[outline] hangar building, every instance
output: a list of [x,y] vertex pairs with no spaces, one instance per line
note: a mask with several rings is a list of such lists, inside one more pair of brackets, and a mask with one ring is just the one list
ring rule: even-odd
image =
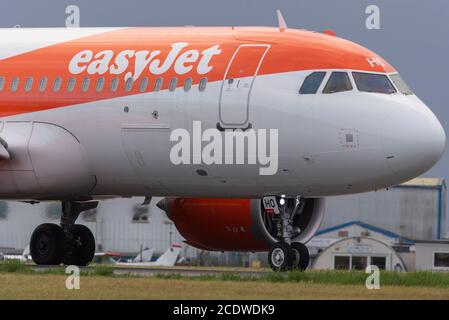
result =
[[[446,186],[443,179],[419,178],[388,190],[355,195],[328,198],[326,212],[321,231],[357,221],[360,225],[354,225],[353,232],[337,234],[336,241],[346,237],[365,236],[364,225],[371,225],[370,236],[384,242],[386,236],[376,232],[373,228],[386,230],[394,234],[397,239],[387,241],[390,245],[394,242],[400,243],[402,239],[438,240],[446,236],[446,217],[445,210]],[[143,248],[154,248],[155,253],[163,253],[173,242],[178,243],[184,241],[173,224],[156,205],[158,198],[154,198],[148,207],[142,206],[143,198],[138,197],[127,199],[113,199],[100,202],[98,208],[82,214],[78,221],[89,226],[96,238],[98,251],[115,251],[129,253],[136,253]],[[37,225],[46,222],[58,223],[61,208],[59,203],[42,203],[33,205],[17,202],[0,201],[0,252],[9,249],[20,251],[28,244],[32,232]],[[254,260],[261,260],[263,264],[266,260],[259,255],[244,253],[205,253],[185,244],[182,256],[188,259],[195,259],[199,256],[215,264],[248,265]],[[311,242],[323,241],[324,234],[320,232]]]
[[326,214],[321,229],[325,229],[353,221],[358,221],[391,231],[405,238],[414,239],[436,240],[446,238],[448,229],[446,214],[446,185],[444,179],[436,178],[417,178],[386,190],[360,194],[327,198],[326,207]]
[[339,240],[335,242],[319,254],[314,261],[312,268],[320,270],[326,269],[347,270],[366,270],[368,265],[377,265],[381,270],[398,271],[405,271],[406,267],[398,254],[394,249],[383,242],[373,238],[357,237],[352,237]]

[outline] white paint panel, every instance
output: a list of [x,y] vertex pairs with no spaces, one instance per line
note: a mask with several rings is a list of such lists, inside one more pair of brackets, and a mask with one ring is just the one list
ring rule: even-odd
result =
[[6,29],[0,29],[0,39],[2,39],[0,50],[0,60],[5,59],[32,51],[61,43],[107,32],[119,29],[121,28],[31,28],[27,29],[15,28],[8,28]]

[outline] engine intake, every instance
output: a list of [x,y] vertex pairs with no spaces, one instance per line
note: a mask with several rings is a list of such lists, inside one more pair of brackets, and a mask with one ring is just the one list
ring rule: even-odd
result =
[[[264,211],[261,199],[183,198],[163,198],[157,205],[166,212],[169,218],[173,221],[181,235],[185,238],[186,243],[201,249],[221,251],[268,251],[271,245],[279,241],[275,227],[273,216]],[[321,224],[324,214],[325,198],[304,198],[298,211],[292,220],[293,229],[298,231],[293,233],[292,241],[306,243],[313,237]]]

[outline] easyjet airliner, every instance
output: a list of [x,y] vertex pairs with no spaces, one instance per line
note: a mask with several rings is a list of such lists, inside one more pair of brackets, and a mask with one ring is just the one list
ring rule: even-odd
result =
[[[145,196],[148,203],[152,196],[166,197],[157,204],[174,222],[189,244],[208,250],[270,251],[269,261],[274,270],[308,267],[308,251],[304,244],[315,234],[323,217],[325,196],[371,191],[398,184],[421,174],[433,166],[441,157],[445,147],[445,133],[435,115],[410,89],[391,65],[372,51],[331,34],[291,29],[282,26],[278,28],[254,27],[101,28],[55,29],[0,29],[0,198],[29,202],[62,201],[61,223],[38,225],[31,238],[30,251],[36,264],[88,264],[94,256],[95,240],[88,228],[74,223],[81,212],[96,207],[100,200],[115,197]],[[228,149],[225,137],[241,141]],[[179,146],[185,132],[189,137],[185,145]],[[222,149],[212,140],[226,144]],[[239,147],[247,151],[239,156]]]

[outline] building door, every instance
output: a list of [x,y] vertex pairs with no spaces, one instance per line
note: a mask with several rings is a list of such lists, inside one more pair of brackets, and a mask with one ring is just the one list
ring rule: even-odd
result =
[[220,125],[224,128],[244,128],[249,126],[249,106],[251,90],[261,64],[269,48],[269,45],[240,45],[237,49],[230,61],[223,80],[222,85],[219,103],[219,111]]

